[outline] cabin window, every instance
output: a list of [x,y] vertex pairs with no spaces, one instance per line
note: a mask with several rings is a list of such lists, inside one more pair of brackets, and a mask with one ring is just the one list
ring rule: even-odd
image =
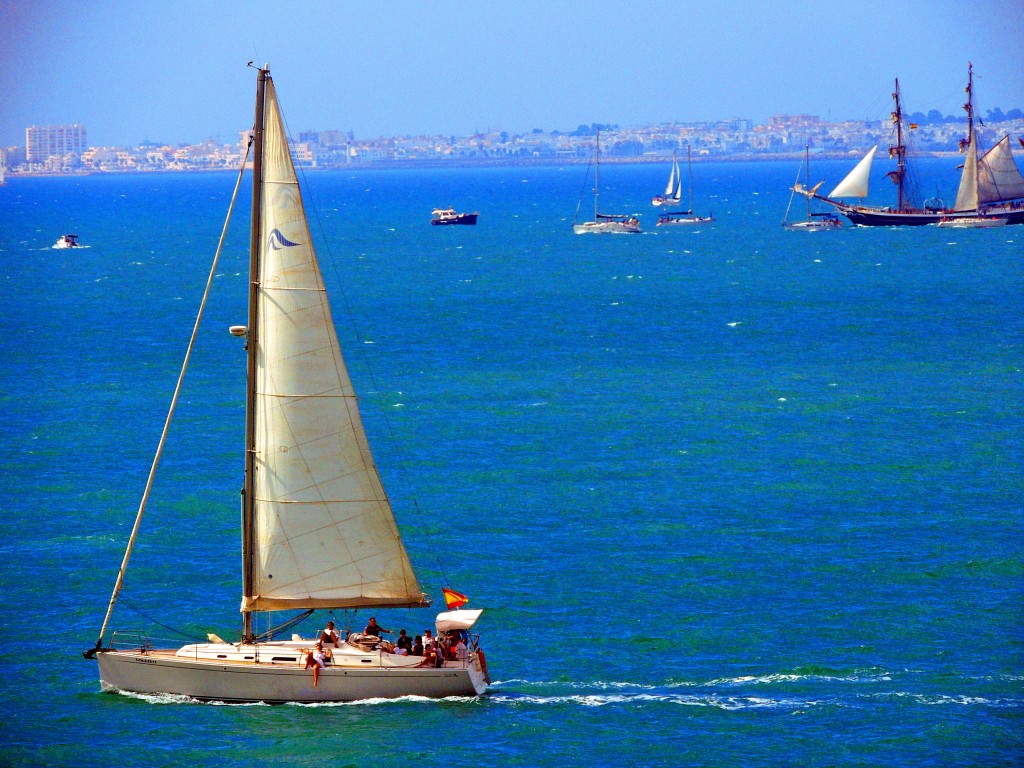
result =
[[277,656],[279,657],[272,657],[272,662],[295,662],[299,659],[292,657],[283,657]]
[[223,654],[219,654],[218,656],[217,654],[217,658],[222,659],[226,659],[227,657],[227,656]]

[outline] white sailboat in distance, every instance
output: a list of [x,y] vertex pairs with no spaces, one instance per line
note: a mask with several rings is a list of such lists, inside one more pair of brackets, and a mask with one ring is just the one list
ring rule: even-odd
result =
[[[481,610],[452,610],[437,615],[435,627],[461,641],[458,656],[424,666],[425,657],[393,654],[378,637],[359,635],[337,643],[331,661],[314,676],[306,666],[317,639],[273,640],[274,630],[257,636],[253,628],[253,613],[299,609],[298,620],[318,609],[425,607],[431,603],[418,584],[372,456],[332,320],[322,275],[315,254],[273,82],[266,67],[258,69],[253,145],[253,218],[251,226],[248,326],[232,326],[232,334],[245,339],[247,354],[246,438],[242,524],[242,632],[237,643],[216,638],[178,648],[155,648],[139,633],[115,633],[103,644],[171,418],[167,422],[96,646],[83,655],[97,660],[103,690],[182,696],[224,702],[336,702],[372,698],[474,696],[485,692],[489,679],[478,638],[468,635]],[[224,562],[235,562],[236,553],[224,552]]]
[[[689,144],[687,144],[687,161],[689,196],[689,208],[684,211],[670,211],[659,216],[656,226],[669,226],[710,224],[714,222],[713,214],[709,212],[708,216],[694,215],[691,152]],[[681,178],[680,178],[675,198],[672,202],[679,203],[681,199]]]
[[[599,177],[600,157],[600,134],[598,129],[596,134],[595,151],[595,176],[594,197],[594,220],[578,223],[574,220],[573,229],[576,234],[596,233],[601,234],[636,234],[642,231],[639,219],[635,216],[626,214],[600,214],[598,205],[600,185]],[[578,203],[576,216],[580,207]]]
[[681,176],[678,161],[673,153],[672,164],[669,178],[663,194],[652,197],[652,205],[657,206],[674,206],[680,204],[682,192],[681,185]]

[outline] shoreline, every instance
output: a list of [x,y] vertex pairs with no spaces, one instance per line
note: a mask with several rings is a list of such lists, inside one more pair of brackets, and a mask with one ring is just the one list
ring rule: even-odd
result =
[[[477,168],[586,166],[593,163],[592,158],[571,157],[559,158],[524,158],[403,159],[354,163],[350,165],[296,166],[305,173],[352,171],[366,171],[452,168],[465,169]],[[224,168],[79,170],[68,172],[21,172],[7,171],[5,179],[34,178],[72,178],[88,176],[218,173],[237,173],[237,166]],[[804,152],[787,153],[718,155],[693,158],[693,164],[797,162],[803,160]],[[670,157],[614,157],[602,156],[602,164],[615,165],[647,165],[670,164]],[[815,159],[837,161],[859,159],[863,153],[859,150],[854,152],[824,152],[814,155]],[[958,151],[936,151],[917,154],[918,159],[962,157]]]

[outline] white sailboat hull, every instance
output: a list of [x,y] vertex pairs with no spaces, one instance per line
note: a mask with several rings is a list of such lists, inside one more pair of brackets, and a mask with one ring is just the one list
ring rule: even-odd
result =
[[573,229],[576,234],[599,233],[618,234],[634,234],[642,232],[639,225],[628,222],[610,221],[592,221],[574,225]]
[[105,651],[97,654],[102,689],[106,691],[156,695],[179,695],[202,701],[286,703],[341,702],[410,696],[434,698],[477,696],[486,692],[487,676],[476,653],[467,661],[447,662],[443,668],[425,668],[405,666],[383,666],[374,664],[329,666],[320,670],[318,684],[314,686],[312,670],[295,663],[285,663],[183,658],[170,651]]
[[1007,218],[976,216],[965,216],[963,217],[953,217],[945,219],[939,222],[937,226],[943,228],[991,228],[1003,226],[1007,224]]

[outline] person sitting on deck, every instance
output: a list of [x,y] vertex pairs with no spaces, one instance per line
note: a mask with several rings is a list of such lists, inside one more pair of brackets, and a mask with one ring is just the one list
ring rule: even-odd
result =
[[371,617],[368,624],[364,630],[364,634],[371,635],[379,638],[381,633],[393,634],[391,630],[380,627],[375,618],[376,617]]
[[313,669],[314,687],[317,687],[320,669],[325,668],[328,660],[332,658],[331,650],[324,651],[322,642],[318,641],[315,650],[311,651],[307,654],[305,665],[305,669],[312,667]]
[[333,621],[328,621],[326,628],[323,630],[319,639],[321,643],[328,644],[334,644],[335,646],[339,646],[341,641],[340,636],[336,629]]
[[395,642],[396,647],[401,648],[408,652],[412,647],[412,641],[406,633],[406,629],[401,629],[398,637]]
[[443,663],[437,653],[436,647],[433,645],[425,648],[423,655],[423,661],[418,664],[419,667],[434,667],[439,666],[439,662]]
[[416,635],[413,641],[412,648],[409,655],[418,656],[424,656],[424,645],[421,636]]

